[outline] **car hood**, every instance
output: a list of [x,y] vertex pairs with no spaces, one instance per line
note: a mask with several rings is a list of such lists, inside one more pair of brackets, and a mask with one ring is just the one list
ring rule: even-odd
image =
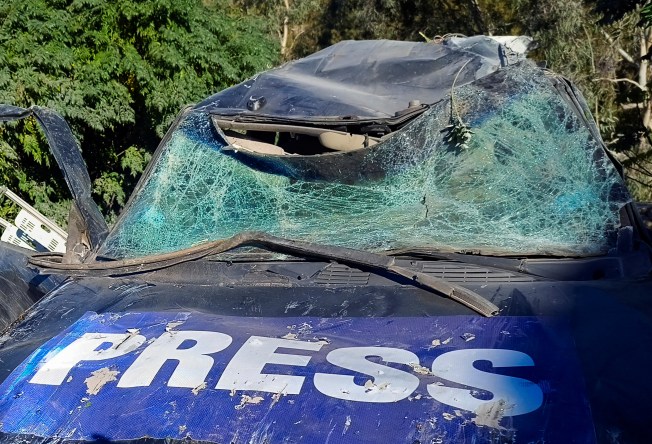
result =
[[411,266],[451,278],[495,302],[502,311],[497,318],[482,318],[446,299],[389,277],[324,262],[223,263],[206,261],[130,278],[71,278],[30,309],[0,340],[0,429],[6,442],[167,439],[219,442],[330,442],[374,442],[389,436],[393,442],[458,442],[471,439],[491,443],[497,434],[516,442],[592,442],[614,428],[635,437],[646,427],[646,398],[652,391],[644,375],[652,358],[643,350],[652,338],[648,306],[649,282],[637,280],[563,281],[456,262],[413,262]]

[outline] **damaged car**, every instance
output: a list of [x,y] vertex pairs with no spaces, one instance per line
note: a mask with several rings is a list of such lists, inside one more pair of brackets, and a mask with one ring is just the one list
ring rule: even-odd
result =
[[115,225],[109,229],[91,198],[90,178],[68,125],[53,110],[0,106],[0,119],[7,121],[32,116],[41,124],[74,199],[65,252],[33,253],[4,243],[0,248],[0,308],[5,329],[0,337],[0,441],[12,443],[87,442],[336,443],[645,443],[651,422],[652,315],[651,238],[638,215],[619,166],[606,149],[584,98],[570,81],[527,60],[528,37],[450,37],[439,42],[347,41],[258,75],[184,109],[169,129]]

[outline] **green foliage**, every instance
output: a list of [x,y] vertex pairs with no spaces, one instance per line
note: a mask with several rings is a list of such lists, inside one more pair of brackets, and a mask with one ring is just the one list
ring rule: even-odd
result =
[[460,74],[469,62],[467,61],[460,69],[457,73],[453,81],[450,94],[451,96],[450,102],[451,108],[449,125],[444,128],[444,140],[448,145],[458,149],[464,150],[468,148],[470,142],[473,134],[469,126],[465,124],[460,115],[458,107],[459,105],[456,100],[455,91],[455,85]]
[[594,9],[595,12],[601,16],[600,23],[603,24],[609,24],[619,20],[633,11],[638,7],[646,3],[648,0],[591,0],[589,2]]
[[[102,211],[112,220],[117,214],[164,132],[182,105],[196,101],[276,63],[278,51],[265,22],[255,17],[244,17],[226,1],[165,0],[149,1],[127,0],[4,0],[0,5],[0,102],[26,107],[34,104],[54,108],[66,118],[80,142]],[[0,183],[20,191],[62,224],[66,218],[54,214],[67,197],[64,185],[35,122],[29,119],[16,124],[0,126]]]
[[151,159],[152,155],[143,149],[133,146],[126,149],[121,157],[120,164],[121,168],[126,171],[133,177],[137,177],[145,168],[148,163]]
[[648,4],[641,8],[640,13],[640,19],[638,23],[637,24],[638,26],[646,28],[652,26],[652,3]]
[[264,18],[274,30],[281,46],[281,55],[284,60],[290,60],[298,49],[307,46],[314,48],[314,27],[325,4],[324,0],[277,0],[273,1],[263,0],[235,0],[235,4],[245,10],[249,14],[253,14]]
[[[637,0],[622,2],[614,2],[610,0],[516,0],[517,12],[522,21],[524,32],[534,36],[540,47],[532,56],[545,61],[551,69],[568,77],[576,83],[585,96],[607,146],[613,151],[626,168],[629,186],[637,200],[652,200],[652,190],[646,183],[652,183],[652,174],[643,179],[648,169],[641,162],[649,149],[645,142],[646,125],[643,116],[650,96],[634,85],[638,81],[641,62],[637,56],[640,52],[640,33],[636,23],[644,25],[644,20],[639,20],[637,5],[644,3]],[[649,69],[643,68],[645,78]]]
[[[646,0],[195,0],[5,0],[0,3],[0,102],[27,107],[33,104],[52,107],[67,119],[81,144],[90,172],[96,199],[110,222],[115,220],[159,140],[182,105],[193,102],[286,59],[304,56],[343,39],[369,39],[382,38],[423,41],[423,35],[433,38],[452,33],[528,34],[534,36],[540,47],[532,55],[579,85],[609,147],[620,154],[635,181],[631,183],[638,198],[652,200],[649,139],[650,131],[640,124],[650,95],[620,78],[637,79],[640,54],[639,31],[652,26],[652,2]],[[63,225],[70,197],[35,121],[29,119],[17,123],[0,125],[0,185],[7,185]],[[465,124],[451,116],[450,142],[461,147],[472,136]],[[13,210],[0,201],[0,217],[11,216]],[[633,63],[622,58],[621,48],[633,56]]]
[[402,40],[422,41],[421,33],[430,37],[452,33],[473,34],[486,32],[484,21],[479,13],[482,9],[476,0],[359,0],[331,0],[326,6],[317,26],[322,30],[317,40],[323,46],[345,39],[371,39],[384,38]]

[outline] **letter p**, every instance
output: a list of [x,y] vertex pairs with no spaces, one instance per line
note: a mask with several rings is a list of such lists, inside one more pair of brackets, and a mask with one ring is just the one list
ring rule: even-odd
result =
[[[110,359],[118,357],[134,350],[144,343],[146,338],[141,335],[134,335],[129,333],[119,334],[86,333],[66,347],[52,356],[46,356],[43,360],[39,369],[29,382],[34,384],[55,385],[60,385],[74,366],[83,361],[96,361]],[[112,344],[109,348],[97,349],[105,344]]]

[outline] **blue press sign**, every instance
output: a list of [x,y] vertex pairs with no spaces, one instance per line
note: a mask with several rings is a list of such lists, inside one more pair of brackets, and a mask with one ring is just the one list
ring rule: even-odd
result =
[[482,318],[466,316],[430,318],[240,318],[191,313],[148,313],[102,314],[89,313],[36,351],[0,385],[0,433],[55,437],[67,440],[125,440],[141,438],[190,438],[203,441],[237,443],[243,442],[410,442],[492,442],[500,435],[518,442],[595,442],[590,414],[572,345],[565,328],[544,319],[525,317]]

